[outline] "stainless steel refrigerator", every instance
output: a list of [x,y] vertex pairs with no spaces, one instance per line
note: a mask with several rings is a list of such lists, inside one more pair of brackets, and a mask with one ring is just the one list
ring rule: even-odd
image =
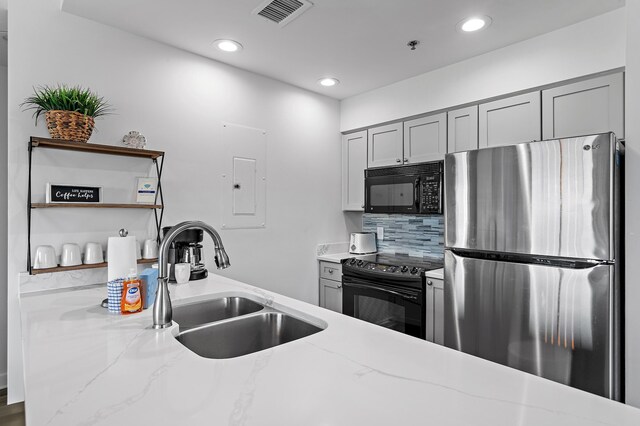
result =
[[621,321],[620,182],[623,148],[612,133],[535,142],[448,154],[445,158],[445,219],[444,340],[446,346],[612,399],[621,400]]

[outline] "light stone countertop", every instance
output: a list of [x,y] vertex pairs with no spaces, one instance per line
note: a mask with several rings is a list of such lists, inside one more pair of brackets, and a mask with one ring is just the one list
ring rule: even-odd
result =
[[208,279],[178,286],[170,285],[175,306],[188,301],[234,295],[244,295],[328,327],[317,334],[266,350],[232,359],[218,360],[201,358],[175,341],[178,325],[159,331],[151,329],[151,310],[128,316],[111,315],[98,305],[107,292],[104,286],[22,295],[21,300],[23,341],[25,361],[26,415],[28,425],[224,425],[501,425],[538,426],[542,425],[585,426],[595,425],[636,426],[640,424],[640,410],[324,309],[212,274]]
[[343,252],[339,253],[329,253],[316,256],[319,261],[325,261],[335,263],[339,263],[342,261],[341,260],[353,257],[358,257],[358,255],[356,255],[346,252]]

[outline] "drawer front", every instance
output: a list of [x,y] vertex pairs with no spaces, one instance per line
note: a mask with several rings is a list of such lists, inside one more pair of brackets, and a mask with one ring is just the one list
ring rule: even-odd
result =
[[321,261],[320,264],[320,277],[326,279],[337,281],[341,281],[342,269],[342,264],[336,263]]

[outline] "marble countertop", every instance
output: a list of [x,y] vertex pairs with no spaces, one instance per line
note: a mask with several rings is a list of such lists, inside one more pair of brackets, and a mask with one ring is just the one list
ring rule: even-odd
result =
[[317,256],[317,259],[321,261],[325,261],[335,263],[339,263],[342,261],[341,260],[353,257],[358,257],[358,255],[356,255],[346,252],[342,252],[338,253],[332,253],[322,254]]
[[442,280],[444,279],[444,268],[440,268],[440,269],[433,270],[425,272],[425,276],[429,278],[434,278]]
[[26,396],[27,425],[121,425],[133,422],[137,425],[460,425],[564,425],[635,425],[640,425],[640,410],[327,310],[212,274],[208,279],[170,288],[175,305],[193,300],[232,295],[244,295],[295,315],[326,325],[326,329],[314,335],[266,350],[232,359],[218,360],[201,358],[176,342],[177,325],[161,331],[151,329],[151,310],[128,316],[111,315],[98,305],[106,294],[105,286],[23,295],[21,300]]

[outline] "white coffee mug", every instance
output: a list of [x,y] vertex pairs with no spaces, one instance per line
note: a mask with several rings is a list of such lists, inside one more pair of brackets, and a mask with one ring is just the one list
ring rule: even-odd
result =
[[58,266],[54,246],[46,245],[36,247],[35,258],[33,268],[36,269],[42,269],[53,268]]
[[84,260],[84,264],[96,264],[104,262],[103,251],[101,244],[93,242],[88,242],[85,247]]
[[158,257],[158,247],[157,243],[155,239],[148,239],[144,241],[142,257],[145,259],[154,259]]
[[191,265],[188,263],[178,263],[174,265],[174,272],[177,284],[183,284],[189,282],[190,277]]
[[81,252],[80,248],[77,244],[71,243],[67,243],[62,246],[61,262],[61,266],[74,266],[82,264]]

